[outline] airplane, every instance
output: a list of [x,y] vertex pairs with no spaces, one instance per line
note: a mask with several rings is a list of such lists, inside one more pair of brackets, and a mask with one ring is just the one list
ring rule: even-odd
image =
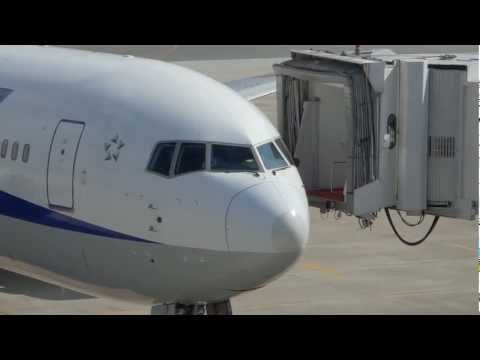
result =
[[104,297],[151,306],[151,314],[200,315],[229,315],[233,313],[230,298],[263,287],[285,273],[299,259],[308,241],[310,221],[306,192],[296,166],[278,132],[262,112],[248,101],[274,92],[275,77],[265,76],[223,84],[191,70],[170,63],[134,57],[46,46],[0,46],[0,260],[6,270],[96,297]]

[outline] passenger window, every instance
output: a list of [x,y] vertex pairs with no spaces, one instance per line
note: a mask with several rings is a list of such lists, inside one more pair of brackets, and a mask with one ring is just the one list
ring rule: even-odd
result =
[[251,171],[258,171],[259,169],[258,165],[250,148],[246,147],[219,145],[212,145],[212,149],[211,170],[216,171],[230,171],[234,172]]
[[29,159],[30,150],[30,146],[31,145],[28,144],[24,145],[22,156],[22,161],[25,163],[27,163]]
[[3,140],[1,147],[0,153],[0,157],[3,159],[5,159],[7,155],[9,142],[8,140]]
[[258,147],[258,151],[262,159],[265,166],[268,170],[272,170],[282,168],[288,167],[288,165],[279,152],[273,143],[269,143]]
[[282,139],[277,139],[275,142],[277,146],[283,154],[287,159],[291,165],[294,165],[295,163],[291,153],[290,152]]
[[169,176],[172,161],[175,150],[176,144],[174,143],[163,143],[158,145],[151,160],[148,170],[153,172],[161,174],[165,176]]
[[206,145],[197,143],[184,143],[181,147],[178,157],[175,174],[178,175],[191,172],[205,170]]
[[18,156],[19,144],[18,142],[14,142],[12,148],[11,156],[11,160],[16,161]]

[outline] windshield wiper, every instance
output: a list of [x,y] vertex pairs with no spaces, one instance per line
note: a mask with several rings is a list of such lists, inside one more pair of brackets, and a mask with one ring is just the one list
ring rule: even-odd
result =
[[281,168],[280,168],[273,170],[272,169],[272,174],[275,175],[276,175],[278,171],[281,171],[289,168],[291,166],[286,166]]

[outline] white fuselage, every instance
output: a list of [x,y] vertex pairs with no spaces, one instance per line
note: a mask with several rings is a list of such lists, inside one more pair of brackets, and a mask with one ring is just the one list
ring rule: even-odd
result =
[[[276,278],[295,262],[309,237],[309,216],[306,195],[296,168],[292,166],[278,171],[267,170],[256,146],[279,139],[279,134],[262,113],[230,89],[202,75],[171,64],[150,60],[54,48],[31,46],[0,46],[0,88],[10,92],[2,102],[0,93],[0,146],[6,139],[6,156],[0,158],[0,255],[11,270],[96,296],[106,296],[146,303],[220,301],[244,291],[259,287]],[[163,176],[147,169],[157,143],[175,142],[178,150],[182,143],[203,143],[206,147],[205,170],[174,176]],[[210,166],[212,143],[250,147],[260,167],[258,172],[237,172],[213,171]],[[12,160],[13,147],[18,147],[18,156]]]

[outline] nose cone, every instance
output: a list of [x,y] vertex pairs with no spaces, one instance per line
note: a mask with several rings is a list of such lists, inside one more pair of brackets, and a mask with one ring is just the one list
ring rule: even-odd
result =
[[286,213],[276,218],[273,223],[272,228],[272,245],[274,252],[282,252],[301,253],[307,243],[308,237],[308,223],[302,218],[298,214],[296,210],[291,210]]
[[289,187],[281,190],[288,192],[287,196],[281,194],[279,188],[270,182],[252,187],[236,195],[231,203],[227,214],[226,231],[227,242],[233,259],[240,260],[236,264],[243,286],[253,288],[277,277],[291,266],[300,256],[307,243],[309,235],[309,218],[308,205],[304,191],[300,188]]

